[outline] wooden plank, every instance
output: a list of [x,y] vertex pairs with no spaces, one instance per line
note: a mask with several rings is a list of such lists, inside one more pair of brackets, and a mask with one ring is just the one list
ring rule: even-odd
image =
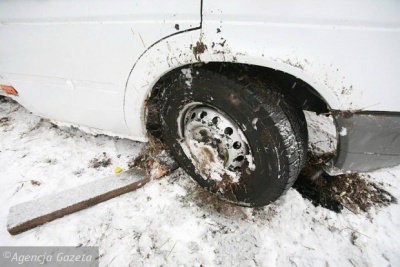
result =
[[13,235],[23,232],[45,223],[86,208],[107,200],[121,195],[139,188],[147,183],[151,180],[146,174],[145,170],[134,168],[122,173],[105,178],[54,194],[27,202],[19,204],[10,208],[7,225],[7,230]]

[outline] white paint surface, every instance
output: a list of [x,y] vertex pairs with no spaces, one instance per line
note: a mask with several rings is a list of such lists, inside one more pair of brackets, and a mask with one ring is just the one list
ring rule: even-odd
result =
[[[177,32],[200,26],[200,2],[180,0],[153,2],[143,0],[123,1],[114,1],[108,0],[96,1],[86,0],[73,3],[69,1],[42,1],[27,0],[23,1],[0,1],[0,84],[13,85],[19,93],[18,101],[32,111],[41,116],[73,125],[80,125],[91,128],[95,132],[110,132],[120,136],[127,136],[142,141],[146,140],[140,122],[140,112],[136,113],[132,121],[126,121],[124,104],[126,83],[133,66],[140,56],[153,44],[162,38]],[[134,99],[132,105],[142,107],[143,100]],[[151,78],[134,76],[135,79],[143,79],[151,82]],[[132,132],[127,127],[127,123],[137,129]],[[175,28],[179,24],[179,31]]]

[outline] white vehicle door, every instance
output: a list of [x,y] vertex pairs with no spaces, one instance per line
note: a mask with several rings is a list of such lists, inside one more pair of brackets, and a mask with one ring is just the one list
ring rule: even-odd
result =
[[70,124],[87,126],[92,130],[107,129],[121,136],[129,135],[124,116],[124,92],[130,71],[140,56],[155,43],[164,38],[187,30],[199,28],[201,19],[201,1],[197,0],[148,1],[144,0],[116,1],[107,0],[97,1],[92,0],[70,1],[63,0],[45,1],[25,0],[21,1],[3,0],[0,4],[0,84],[13,85],[19,94],[18,101],[37,114]]

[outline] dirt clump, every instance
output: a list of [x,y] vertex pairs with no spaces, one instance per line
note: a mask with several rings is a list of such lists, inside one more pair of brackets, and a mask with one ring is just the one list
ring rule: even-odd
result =
[[149,141],[143,148],[140,152],[137,157],[133,158],[134,159],[127,163],[129,168],[137,168],[145,170],[147,176],[152,178],[157,179],[177,168],[178,168],[178,164],[171,155],[169,149],[165,146],[163,142],[155,138],[150,136]]
[[367,212],[373,206],[386,206],[392,203],[397,203],[397,199],[388,192],[380,187],[376,183],[366,180],[368,176],[357,173],[343,174],[335,176],[331,176],[321,171],[322,167],[331,155],[314,156],[309,152],[307,163],[293,187],[305,198],[310,200],[316,206],[321,206],[327,208],[336,212],[340,212],[344,207],[354,213]]
[[201,54],[205,52],[206,49],[207,51],[207,47],[201,40],[196,42],[196,46],[191,46],[192,51],[196,59],[196,60],[201,61],[200,57],[200,53]]
[[92,168],[97,168],[95,169],[102,167],[107,167],[111,165],[112,163],[111,158],[107,156],[106,152],[102,152],[104,153],[100,156],[93,159],[89,162],[89,167]]

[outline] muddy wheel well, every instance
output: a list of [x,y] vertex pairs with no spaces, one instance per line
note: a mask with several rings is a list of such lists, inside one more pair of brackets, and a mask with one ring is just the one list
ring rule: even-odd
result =
[[[319,95],[317,91],[308,84],[292,75],[287,73],[269,68],[251,65],[235,63],[228,63],[215,62],[205,64],[199,63],[192,65],[188,65],[180,68],[203,68],[224,74],[230,78],[242,80],[257,78],[268,79],[272,79],[282,87],[288,89],[303,110],[313,111],[317,113],[326,113],[329,111],[329,107],[324,99]],[[170,82],[171,72],[169,72],[162,77],[155,85],[147,101],[146,110],[147,108],[146,127],[150,134],[157,138],[162,138],[162,134],[159,125],[159,117],[157,104],[162,90]]]

